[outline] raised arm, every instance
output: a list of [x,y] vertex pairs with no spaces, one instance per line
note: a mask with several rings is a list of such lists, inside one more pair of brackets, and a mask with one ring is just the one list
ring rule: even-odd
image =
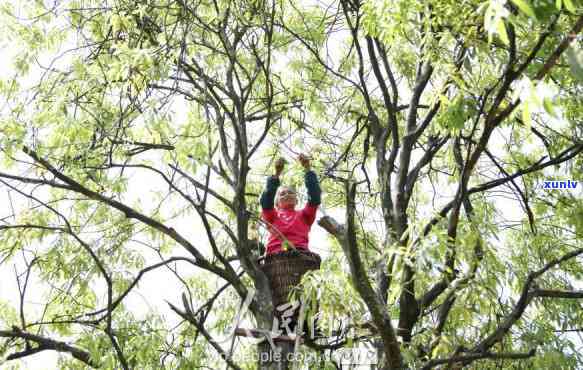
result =
[[273,176],[269,176],[267,179],[265,188],[261,195],[260,199],[261,207],[265,210],[274,208],[274,201],[277,190],[280,184],[279,177]]
[[307,225],[311,225],[314,223],[316,216],[318,207],[321,202],[321,190],[318,178],[315,172],[311,170],[310,161],[308,157],[302,154],[298,159],[304,168],[305,171],[304,180],[308,195],[308,200],[306,205],[302,211],[302,215]]
[[298,159],[304,168],[305,171],[304,180],[308,195],[308,205],[316,207],[321,204],[321,190],[317,176],[315,172],[311,168],[310,164],[310,160],[306,155],[301,154]]
[[280,180],[279,177],[284,168],[285,162],[284,158],[279,158],[275,164],[275,174],[267,178],[267,180],[265,188],[261,195],[260,200],[261,206],[263,210],[270,210],[274,209],[274,201],[277,190],[280,184]]
[[317,176],[315,172],[310,169],[305,172],[304,179],[305,185],[307,189],[308,197],[308,202],[307,200],[308,205],[318,207],[321,203],[321,190]]

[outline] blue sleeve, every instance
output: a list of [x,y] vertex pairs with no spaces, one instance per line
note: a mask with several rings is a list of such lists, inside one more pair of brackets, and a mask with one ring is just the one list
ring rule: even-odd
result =
[[315,172],[310,170],[305,173],[304,179],[308,194],[308,204],[316,206],[321,204],[321,190],[317,176]]
[[279,178],[272,176],[267,178],[266,186],[260,198],[261,207],[264,209],[274,209],[274,199],[278,188],[280,184]]

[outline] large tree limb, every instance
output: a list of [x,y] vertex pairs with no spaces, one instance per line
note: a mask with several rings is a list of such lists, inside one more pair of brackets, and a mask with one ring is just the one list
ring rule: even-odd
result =
[[549,298],[577,299],[583,299],[583,290],[573,291],[556,290],[542,289],[535,289],[533,292],[534,296],[538,297]]
[[358,245],[356,236],[357,232],[354,222],[355,212],[355,206],[356,184],[348,181],[345,183],[346,199],[346,227],[341,226],[328,216],[318,221],[320,225],[333,235],[340,244],[348,261],[351,273],[351,278],[356,289],[366,305],[379,332],[383,340],[383,351],[387,358],[389,368],[400,368],[402,365],[402,359],[400,351],[400,347],[388,312],[383,301],[375,291],[370,282],[358,249]]
[[393,203],[394,209],[395,224],[396,232],[399,238],[404,231],[406,226],[406,216],[405,212],[406,204],[406,200],[405,188],[407,181],[407,176],[409,171],[411,155],[416,136],[415,137],[418,106],[421,96],[425,89],[433,72],[433,68],[429,62],[423,62],[418,67],[416,82],[409,105],[409,109],[407,114],[406,131],[402,141],[403,141],[399,157],[399,169],[396,181],[396,188],[395,199]]
[[98,365],[95,361],[91,359],[89,352],[61,341],[59,341],[45,337],[25,332],[15,327],[10,331],[0,330],[0,337],[9,338],[18,338],[39,344],[38,348],[31,348],[24,351],[12,354],[7,356],[7,360],[12,360],[28,356],[44,350],[53,350],[59,352],[64,352],[69,353],[76,359],[94,368],[98,367]]

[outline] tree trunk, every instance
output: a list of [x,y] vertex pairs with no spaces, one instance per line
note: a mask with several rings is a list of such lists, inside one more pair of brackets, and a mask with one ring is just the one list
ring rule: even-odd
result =
[[[294,342],[280,341],[273,341],[265,340],[257,345],[257,369],[262,370],[287,370],[292,368],[292,362],[294,350]],[[269,331],[274,330],[273,326],[274,318],[274,311],[271,305],[260,304],[261,312],[256,314],[256,319],[259,329]],[[259,285],[263,290],[259,294],[267,295],[270,301],[272,299],[270,289],[268,286]],[[266,302],[268,298],[263,296],[264,300],[260,300],[260,302]]]

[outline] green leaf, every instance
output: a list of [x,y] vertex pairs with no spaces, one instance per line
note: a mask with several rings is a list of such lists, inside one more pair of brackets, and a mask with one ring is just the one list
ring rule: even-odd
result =
[[554,108],[552,100],[549,98],[544,98],[543,101],[543,105],[545,109],[546,112],[550,115],[554,117],[558,117],[558,116]]
[[394,288],[390,290],[390,293],[387,299],[387,302],[392,303],[396,302],[397,299],[401,292],[401,289],[397,288]]
[[533,9],[529,3],[528,0],[512,0],[512,1],[520,10],[522,12],[530,17],[535,18],[536,20],[536,15]]
[[526,100],[523,104],[522,115],[522,119],[528,130],[530,130],[531,126],[531,118],[529,106],[529,102],[527,101]]
[[472,73],[472,65],[469,57],[465,57],[467,58],[464,58],[463,65],[464,68],[467,72]]
[[576,11],[576,9],[572,1],[573,0],[564,0],[564,4],[566,9],[571,13],[575,13]]
[[491,23],[494,18],[494,10],[491,4],[486,8],[484,16],[484,28],[489,31],[492,28]]
[[557,10],[561,10],[562,8],[562,0],[556,0],[555,3]]
[[496,28],[500,38],[503,43],[507,45],[509,44],[509,40],[505,24],[503,20],[501,18],[497,23]]

